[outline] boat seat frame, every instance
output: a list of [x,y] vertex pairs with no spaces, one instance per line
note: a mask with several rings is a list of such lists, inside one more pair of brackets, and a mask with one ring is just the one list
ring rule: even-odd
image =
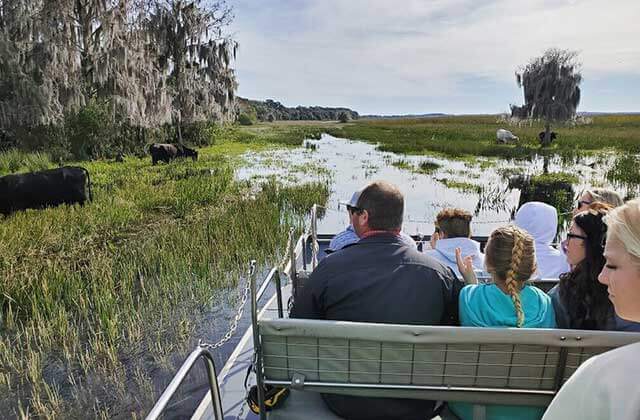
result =
[[610,349],[640,341],[640,334],[616,332],[538,329],[450,327],[402,325],[295,319],[258,319],[258,334],[261,346],[258,356],[262,370],[258,376],[258,383],[288,387],[297,390],[388,398],[411,398],[446,401],[460,401],[478,405],[495,404],[520,405],[546,407],[563,384],[586,359]]

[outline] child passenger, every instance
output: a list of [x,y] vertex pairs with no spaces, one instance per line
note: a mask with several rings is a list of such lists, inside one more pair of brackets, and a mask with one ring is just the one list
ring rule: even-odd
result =
[[[493,230],[485,249],[485,268],[494,281],[490,284],[478,284],[474,272],[471,258],[467,256],[462,257],[460,249],[456,250],[456,257],[459,270],[467,284],[459,294],[459,308],[460,324],[464,326],[485,327],[554,328],[556,324],[553,306],[549,297],[543,291],[526,283],[536,271],[534,239],[527,232],[514,225],[510,225]],[[486,419],[541,419],[545,409],[534,407],[487,405]],[[449,407],[456,415],[465,420],[473,418],[472,404],[464,403],[450,403]]]

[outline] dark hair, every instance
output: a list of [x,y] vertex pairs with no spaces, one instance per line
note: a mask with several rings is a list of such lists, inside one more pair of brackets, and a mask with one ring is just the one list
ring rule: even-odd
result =
[[404,206],[404,199],[402,194],[398,188],[394,185],[384,181],[375,181],[366,186],[361,193],[357,203],[357,207],[368,212],[369,216],[368,223],[370,228],[374,230],[393,230],[400,229],[402,225]]
[[577,214],[573,219],[574,223],[584,231],[587,238],[584,242],[585,246],[585,258],[569,272],[560,275],[559,288],[560,299],[568,311],[570,320],[569,328],[580,329],[604,329],[613,314],[613,307],[608,297],[607,286],[600,283],[597,279],[605,264],[604,249],[607,228],[602,218],[608,213],[610,206],[599,203],[593,203],[587,210]]
[[468,212],[462,209],[454,208],[446,208],[438,213],[436,219],[437,227],[450,238],[465,237],[470,237],[470,223],[472,219],[472,215]]

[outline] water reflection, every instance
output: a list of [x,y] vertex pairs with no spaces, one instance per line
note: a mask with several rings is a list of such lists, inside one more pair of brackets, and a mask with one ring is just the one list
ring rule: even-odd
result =
[[[344,228],[348,222],[346,211],[338,207],[339,201],[347,200],[355,190],[372,180],[383,179],[398,185],[405,195],[405,217],[404,230],[410,233],[432,233],[433,221],[440,210],[446,207],[459,207],[474,213],[473,232],[478,235],[487,235],[495,228],[508,222],[518,203],[520,190],[508,188],[507,174],[517,173],[534,175],[542,173],[543,160],[540,156],[529,161],[515,161],[481,158],[472,162],[451,160],[442,157],[402,155],[377,150],[375,145],[323,135],[319,140],[306,140],[304,146],[294,149],[244,154],[247,164],[239,169],[236,174],[239,179],[258,179],[274,175],[284,182],[301,182],[311,180],[328,180],[331,184],[331,192],[326,213],[318,222],[319,232],[336,232]],[[550,160],[549,171],[569,171],[579,177],[580,181],[575,187],[576,191],[595,185],[608,187],[608,182],[597,166],[583,164],[584,159],[577,157],[569,159],[558,157]],[[603,156],[598,163],[606,166],[613,158]],[[428,166],[428,171],[420,170]]]

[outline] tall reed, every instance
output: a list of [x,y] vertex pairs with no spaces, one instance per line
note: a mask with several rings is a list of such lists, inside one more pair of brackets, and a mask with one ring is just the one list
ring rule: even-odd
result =
[[234,181],[232,160],[212,148],[204,150],[199,162],[181,161],[151,167],[150,161],[127,157],[124,163],[85,162],[93,182],[94,201],[89,204],[19,212],[0,220],[0,304],[2,317],[0,327],[0,412],[10,417],[33,416],[49,418],[84,417],[140,417],[146,413],[163,384],[156,377],[170,375],[199,336],[226,328],[229,320],[215,316],[221,305],[219,300],[243,278],[248,260],[256,258],[263,267],[280,259],[290,226],[301,227],[306,212],[313,202],[325,203],[329,186],[320,182],[285,188],[273,180],[259,187]]

